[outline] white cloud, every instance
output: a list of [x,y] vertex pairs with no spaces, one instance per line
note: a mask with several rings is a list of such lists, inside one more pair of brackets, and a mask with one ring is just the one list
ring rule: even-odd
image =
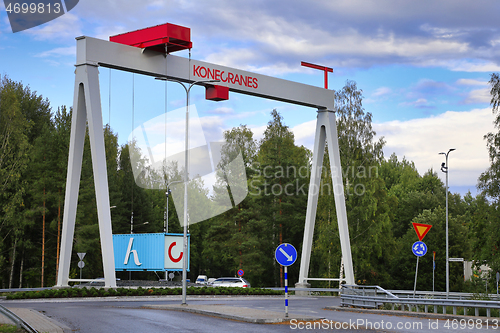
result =
[[417,100],[409,102],[405,102],[398,104],[401,106],[409,106],[417,108],[431,108],[435,107],[433,106],[429,103],[427,99],[423,98],[422,98],[417,99]]
[[388,87],[378,87],[372,94],[373,97],[378,97],[390,94],[391,92],[392,94],[392,89]]
[[47,41],[52,41],[56,40],[60,42],[64,41],[74,43],[74,38],[82,35],[80,18],[76,15],[72,11],[38,27],[33,28],[26,30],[20,33],[26,34],[32,37],[36,40]]
[[[400,160],[404,158],[414,162],[421,176],[431,168],[438,173],[440,178],[444,179],[440,171],[440,166],[444,159],[438,154],[451,148],[457,149],[449,155],[450,177],[450,185],[457,186],[465,186],[472,189],[476,186],[478,176],[490,166],[485,142],[482,137],[489,132],[495,131],[492,121],[493,117],[490,109],[476,109],[466,112],[459,112],[449,111],[441,115],[405,121],[392,121],[381,123],[373,123],[373,127],[379,137],[383,136],[386,142],[384,152],[386,159],[394,152]],[[312,150],[315,136],[316,120],[306,122],[296,126],[291,129],[295,135],[297,145],[303,145]]]
[[451,60],[435,62],[435,64],[449,69],[453,71],[474,72],[496,72],[500,71],[500,65],[497,64],[491,61],[479,60],[473,60],[462,59],[458,60]]
[[[495,16],[491,13],[472,6],[466,1],[456,1],[452,4],[431,3],[426,6],[391,0],[378,1],[345,1],[341,3],[321,0],[306,3],[296,0],[261,2],[257,6],[252,2],[217,0],[193,3],[183,0],[161,1],[157,0],[131,1],[106,1],[88,0],[80,3],[73,11],[37,28],[25,32],[37,40],[67,40],[83,34],[105,39],[112,35],[168,22],[191,27],[195,53],[212,62],[272,75],[280,75],[301,71],[300,60],[322,63],[338,68],[363,67],[392,63],[411,64],[421,66],[438,66],[457,71],[474,71],[487,72],[500,71],[500,67],[497,63],[500,50],[497,46],[500,39]],[[494,1],[485,1],[493,6]]]
[[480,89],[476,89],[469,92],[467,98],[465,99],[463,103],[465,104],[482,103],[490,103],[491,98],[490,89],[488,88],[484,88]]
[[486,81],[477,80],[473,79],[460,79],[455,82],[460,85],[471,86],[484,86],[488,85],[488,82]]
[[74,58],[76,55],[76,46],[71,46],[69,47],[64,47],[56,48],[51,50],[45,51],[34,56],[43,58],[48,57],[73,56]]
[[226,115],[230,115],[235,113],[234,109],[227,107],[218,107],[208,112],[215,114]]
[[253,133],[253,138],[258,141],[262,139],[264,137],[264,133],[267,127],[267,125],[264,125],[260,126],[249,126],[249,129],[251,129]]
[[307,122],[306,122],[293,127],[291,130],[294,134],[295,140],[296,145],[300,146],[302,145],[313,151],[314,139],[317,120],[312,120]]
[[489,165],[488,155],[483,137],[486,133],[494,131],[493,118],[490,108],[472,110],[468,112],[459,112],[449,111],[439,116],[402,121],[394,121],[372,124],[375,130],[379,136],[384,136],[387,143],[384,149],[386,157],[395,152],[400,159],[404,157],[414,162],[421,175],[431,168],[435,171],[439,171],[443,158],[437,154],[442,151],[446,151],[450,148],[456,148],[454,152],[449,155],[450,175],[454,185],[474,187],[477,183],[477,178]]

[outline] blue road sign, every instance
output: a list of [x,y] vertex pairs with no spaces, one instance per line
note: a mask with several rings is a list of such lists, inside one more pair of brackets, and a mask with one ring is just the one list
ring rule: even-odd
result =
[[294,246],[288,243],[285,243],[281,244],[276,248],[275,255],[276,260],[280,265],[285,266],[289,266],[293,264],[296,260],[297,258],[297,251]]
[[239,269],[237,273],[238,275],[238,276],[242,277],[244,274],[244,270],[243,269]]
[[425,255],[427,252],[427,247],[425,243],[421,241],[416,241],[412,246],[412,248],[413,254],[420,257]]

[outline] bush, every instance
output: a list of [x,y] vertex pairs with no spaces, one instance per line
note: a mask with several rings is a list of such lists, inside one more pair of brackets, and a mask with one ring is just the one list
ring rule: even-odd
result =
[[[52,290],[48,289],[40,291],[33,291],[10,293],[6,295],[6,299],[10,299],[51,298],[52,297],[58,298],[69,297],[95,297],[122,296],[177,295],[182,294],[182,288],[151,288],[145,289],[141,287],[134,289],[129,289],[121,287],[116,289],[97,289],[94,287],[88,289],[84,287],[80,289],[78,288],[56,289]],[[209,287],[205,286],[203,287],[191,287],[187,288],[187,293],[191,295],[283,295],[284,291],[273,290],[258,288],[239,288]]]
[[85,287],[81,289],[80,292],[81,297],[88,297],[89,295],[89,293],[86,287]]
[[73,289],[73,288],[69,290],[68,295],[70,297],[78,297],[79,295],[79,293],[77,289]]

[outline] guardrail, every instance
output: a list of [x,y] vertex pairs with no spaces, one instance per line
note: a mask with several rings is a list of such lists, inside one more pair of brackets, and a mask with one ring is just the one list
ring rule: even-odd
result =
[[378,308],[386,304],[391,304],[392,310],[395,310],[397,305],[403,310],[407,309],[410,311],[423,312],[428,313],[429,306],[433,306],[433,312],[438,314],[438,307],[442,307],[443,314],[446,314],[447,307],[452,307],[454,315],[457,315],[457,309],[462,308],[464,316],[468,314],[468,309],[474,309],[474,315],[479,317],[479,309],[486,309],[486,316],[491,318],[491,309],[500,309],[500,303],[495,301],[473,300],[434,299],[414,298],[392,298],[352,295],[341,295],[341,306],[348,306],[374,308]]
[[[491,317],[491,309],[498,309],[500,314],[500,301],[463,299],[467,294],[470,298],[473,294],[455,293],[453,298],[446,299],[434,297],[427,292],[423,292],[418,295],[420,297],[399,297],[395,295],[395,291],[388,291],[376,286],[343,286],[341,294],[341,306],[347,306],[369,308],[383,308],[386,304],[390,304],[392,310],[397,309],[428,313],[431,306],[434,313],[437,313],[440,306],[443,314],[447,314],[447,308],[451,307],[454,315],[463,311],[463,315],[468,315],[468,309],[474,309],[474,316],[480,316],[480,309],[486,309],[486,317]],[[403,295],[407,293],[403,291],[397,291]]]
[[[441,299],[446,299],[446,292],[442,292],[434,291],[436,292],[428,291],[416,291],[415,297],[422,298],[429,298],[429,297]],[[471,293],[453,292],[449,292],[449,296],[448,299],[459,299],[463,300],[466,299],[470,299],[478,295],[478,294]],[[390,292],[398,296],[399,297],[414,298],[413,294],[413,290],[387,290]],[[497,299],[495,300],[500,300],[500,296],[496,294],[479,294],[481,295],[486,297],[492,300]]]
[[387,297],[396,298],[398,297],[393,294],[393,293],[384,289],[379,286],[354,285],[344,285],[346,284],[342,285],[342,293],[345,294],[357,295],[368,296],[374,296],[383,295]]
[[0,312],[14,322],[18,328],[21,327],[27,331],[29,333],[38,333],[38,331],[32,327],[15,314],[6,308],[4,306],[0,305]]
[[37,288],[16,288],[4,289],[0,289],[0,293],[14,292],[23,291],[39,291],[43,290],[52,289],[52,287],[39,287]]
[[[336,288],[288,288],[288,291],[298,291],[317,292],[328,292],[339,293],[343,290],[342,289]],[[286,289],[283,287],[268,287],[263,289],[278,290],[283,291]]]

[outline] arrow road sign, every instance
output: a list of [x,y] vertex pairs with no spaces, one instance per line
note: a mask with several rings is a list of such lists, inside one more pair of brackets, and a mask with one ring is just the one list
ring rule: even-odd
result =
[[285,266],[289,266],[293,264],[296,260],[297,258],[297,252],[294,246],[288,243],[285,243],[281,244],[276,248],[275,255],[276,260],[280,265]]
[[424,256],[427,252],[427,247],[425,243],[421,241],[416,241],[412,246],[412,248],[413,254],[419,257]]

